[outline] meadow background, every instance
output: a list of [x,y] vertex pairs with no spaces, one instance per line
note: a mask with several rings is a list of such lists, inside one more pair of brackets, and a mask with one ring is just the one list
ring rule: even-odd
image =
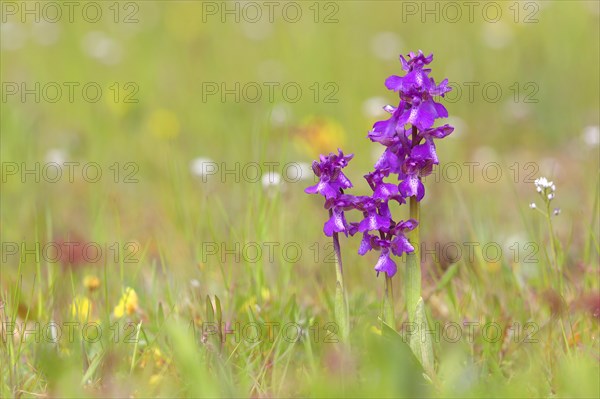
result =
[[[268,2],[155,1],[76,3],[72,18],[62,2],[60,19],[48,2],[2,2],[0,149],[2,167],[0,226],[2,246],[0,309],[2,327],[0,392],[2,397],[125,396],[293,397],[297,396],[410,397],[599,397],[599,322],[600,315],[598,190],[599,174],[599,5],[596,1],[476,2],[471,15],[466,3],[381,1],[273,2],[272,22]],[[426,180],[427,196],[422,205],[421,237],[427,248],[439,249],[423,261],[423,292],[431,323],[496,323],[502,328],[499,339],[485,339],[480,329],[453,342],[441,337],[436,344],[437,379],[427,383],[399,336],[382,330],[379,316],[384,282],[374,274],[375,254],[357,256],[359,238],[341,238],[351,317],[350,345],[337,342],[334,320],[335,271],[328,239],[321,232],[327,216],[320,199],[302,193],[314,180],[307,166],[319,155],[341,149],[356,156],[346,171],[360,194],[370,190],[362,178],[378,157],[379,146],[365,138],[373,123],[385,116],[380,107],[398,99],[382,85],[387,76],[401,73],[397,55],[419,50],[434,54],[432,77],[449,79],[458,88],[444,101],[456,131],[437,146],[442,165]],[[561,209],[550,230],[544,217],[527,206],[532,202],[541,205],[532,180],[543,175],[554,181],[558,189],[552,205]],[[403,269],[401,261],[394,287],[398,331],[403,324]],[[64,322],[92,323],[102,333],[82,336],[80,328],[70,338]],[[222,322],[240,334],[226,334],[224,344],[209,326]],[[104,252],[98,257],[80,252],[87,243],[96,243]],[[292,324],[287,336],[279,329],[267,330],[268,323]],[[249,326],[263,326],[260,339],[252,338]],[[531,324],[517,336],[508,326]],[[468,257],[464,243],[476,243],[474,255]],[[60,325],[61,337],[53,335],[48,323]],[[66,162],[78,162],[71,180]],[[56,164],[64,174],[55,180]],[[65,82],[74,86],[72,99]]]

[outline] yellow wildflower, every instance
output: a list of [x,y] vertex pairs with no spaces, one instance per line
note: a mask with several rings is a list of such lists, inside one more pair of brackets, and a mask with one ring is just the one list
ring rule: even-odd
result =
[[121,318],[126,314],[131,315],[138,310],[138,297],[136,293],[133,288],[127,287],[119,302],[119,304],[114,308],[113,313],[116,318]]
[[495,273],[501,270],[502,266],[502,263],[499,261],[488,261],[487,264],[487,268],[490,273]]
[[319,117],[307,117],[298,129],[295,138],[296,145],[306,152],[309,155],[314,157],[317,154],[327,154],[331,152],[335,152],[337,148],[342,147],[344,143],[344,139],[345,135],[343,127],[339,123],[332,119]]
[[155,374],[151,376],[149,382],[150,385],[159,385],[162,380],[162,376],[158,374]]
[[165,109],[157,109],[151,113],[147,121],[147,128],[151,133],[154,136],[160,139],[172,139],[178,136],[180,129],[180,123],[176,114],[169,110]]
[[165,14],[165,20],[166,30],[177,40],[185,43],[189,43],[196,39],[200,34],[204,25],[202,19],[204,12],[201,6],[201,3],[187,2],[175,2],[166,7]]
[[240,310],[246,311],[248,307],[253,308],[254,308],[257,302],[256,303],[256,298],[255,296],[251,296],[245,301],[244,301],[240,307]]
[[155,364],[156,367],[160,367],[164,365],[166,363],[166,359],[165,357],[160,350],[161,349],[155,348],[153,351],[153,356]]
[[371,329],[370,330],[373,334],[378,335],[382,335],[382,332],[380,328],[379,330],[379,328],[375,326],[371,326]]
[[83,323],[88,320],[92,310],[92,305],[90,301],[87,297],[77,295],[73,300],[71,305],[71,309],[72,317],[77,320]]
[[84,278],[83,283],[84,287],[90,291],[92,292],[99,288],[101,283],[98,277],[91,275],[89,275]]
[[261,296],[263,300],[263,301],[267,302],[270,300],[271,296],[269,289],[265,287],[261,288]]

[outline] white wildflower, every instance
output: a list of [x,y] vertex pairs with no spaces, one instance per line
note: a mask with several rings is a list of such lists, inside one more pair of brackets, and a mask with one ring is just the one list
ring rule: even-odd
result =
[[272,171],[270,171],[262,177],[261,181],[264,188],[267,188],[271,186],[275,186],[281,184],[282,178],[280,174],[276,172]]
[[587,146],[592,147],[597,147],[600,143],[600,126],[588,126],[584,128],[581,136],[582,140]]
[[294,162],[289,164],[285,170],[287,179],[285,180],[294,182],[300,180],[313,180],[314,174],[311,164],[304,162]]
[[534,181],[534,183],[538,189],[539,188],[544,189],[552,187],[555,184],[551,181],[548,181],[548,179],[544,177],[540,177]]
[[214,161],[208,158],[203,157],[199,157],[192,160],[190,164],[190,169],[193,175],[200,177],[207,176],[216,172],[217,166]]
[[50,149],[45,155],[45,158],[46,162],[51,163],[55,163],[59,165],[63,165],[67,160],[67,152],[61,149],[53,148],[54,149]]

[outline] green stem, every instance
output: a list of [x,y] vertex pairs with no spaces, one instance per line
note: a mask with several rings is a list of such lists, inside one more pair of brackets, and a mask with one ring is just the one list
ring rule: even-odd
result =
[[345,292],[344,282],[343,275],[343,266],[341,256],[341,250],[339,242],[339,237],[337,232],[334,232],[332,237],[333,239],[333,245],[335,254],[336,272],[336,280],[340,285],[343,291]]
[[558,282],[559,286],[559,291],[562,296],[563,292],[563,283],[562,272],[560,269],[558,262],[558,256],[554,231],[552,221],[551,219],[552,215],[550,211],[550,201],[547,201],[546,217],[548,225],[551,248],[553,258],[554,268]]
[[408,237],[407,237],[414,248],[413,252],[407,254],[407,258],[406,262],[407,272],[405,280],[406,304],[409,322],[414,322],[417,304],[421,296],[421,278],[420,255],[419,219],[420,207],[419,203],[414,196],[410,198],[410,218],[417,221],[417,227],[408,233]]
[[385,290],[382,307],[382,320],[391,327],[395,329],[395,321],[394,302],[393,293],[392,278],[385,274]]
[[[340,332],[343,341],[347,342],[349,334],[349,310],[343,275],[343,267],[338,233],[334,231],[332,237],[335,256],[336,270],[336,288],[335,311],[335,316]],[[330,208],[329,213],[331,218],[333,213]]]

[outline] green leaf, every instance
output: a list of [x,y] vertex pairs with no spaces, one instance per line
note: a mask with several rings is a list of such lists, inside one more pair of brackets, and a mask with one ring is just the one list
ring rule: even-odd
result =
[[214,350],[221,350],[221,324],[217,325],[215,322],[215,311],[211,300],[209,294],[206,297],[206,310],[207,322],[211,325],[215,325],[217,329],[217,335],[209,334],[208,342],[210,343]]
[[217,326],[218,324],[219,338],[220,342],[223,342],[222,320],[222,310],[219,298],[215,295],[216,318]]
[[407,254],[406,263],[405,293],[406,306],[409,322],[415,322],[415,314],[418,301],[421,297],[421,269],[417,257],[414,252]]
[[382,336],[392,339],[402,339],[402,335],[392,327],[384,321],[380,319],[382,323]]
[[96,354],[96,355],[92,361],[92,362],[86,371],[81,380],[82,385],[86,383],[89,379],[91,379],[98,367],[101,363],[101,361],[103,358],[103,354]]
[[157,318],[159,326],[162,326],[164,323],[164,312],[162,304],[162,302],[159,302],[158,305]]
[[220,324],[222,320],[222,311],[220,302],[219,298],[215,295],[215,302],[216,314],[217,322]]
[[209,373],[209,367],[205,367],[209,360],[198,351],[198,346],[190,334],[186,333],[184,326],[178,322],[174,321],[165,325],[167,335],[171,344],[171,352],[173,355],[174,365],[182,377],[182,395],[192,397],[219,397],[219,388],[217,380]]
[[445,287],[452,279],[457,273],[458,271],[458,263],[455,263],[450,266],[439,281],[434,291],[438,291]]
[[411,335],[410,346],[428,376],[432,378],[435,376],[433,347],[431,338],[431,334],[423,333],[429,329],[428,323],[425,311],[423,299],[420,297],[417,303],[414,322],[416,322],[418,334]]
[[288,301],[285,306],[285,308],[284,313],[287,314],[292,321],[295,320],[296,316],[296,312],[297,308],[296,303],[296,298],[295,294],[293,294]]
[[249,322],[250,323],[257,323],[257,319],[251,306],[249,306],[246,308],[246,312],[248,316]]
[[206,298],[206,311],[207,321],[212,323],[215,319],[214,313],[214,309],[209,295],[207,295]]
[[407,343],[405,338],[401,334],[388,324],[382,320],[382,337],[383,337],[392,341],[397,345],[404,350],[404,349],[412,355],[411,358],[414,362],[413,366],[414,365],[422,371],[424,371],[420,360],[416,357],[414,352]]
[[349,327],[348,308],[346,305],[343,289],[339,281],[336,285],[335,308],[335,318],[340,332],[340,336],[343,342],[347,342],[349,334]]

